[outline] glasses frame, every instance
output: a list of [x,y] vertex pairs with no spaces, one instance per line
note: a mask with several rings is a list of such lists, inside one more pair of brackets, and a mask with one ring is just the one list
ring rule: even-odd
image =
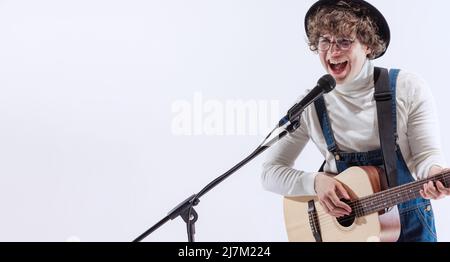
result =
[[[332,47],[333,45],[337,48],[342,51],[346,51],[350,50],[354,43],[355,43],[356,39],[344,38],[338,38],[334,41],[332,41],[328,38],[324,37],[320,37],[318,42],[317,44],[317,48],[319,52],[325,52],[329,51]],[[327,49],[320,48],[320,43],[324,40],[325,40],[329,42],[329,45]],[[350,42],[349,46],[344,48],[342,46],[342,41],[346,41]]]

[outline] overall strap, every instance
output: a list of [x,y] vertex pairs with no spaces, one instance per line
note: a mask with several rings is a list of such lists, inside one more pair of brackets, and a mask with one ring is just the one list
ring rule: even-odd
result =
[[391,79],[387,69],[376,67],[374,72],[375,88],[375,96],[379,129],[380,142],[383,155],[385,170],[385,176],[380,176],[380,181],[383,190],[397,186],[397,163],[396,150],[397,146],[396,141],[397,137],[396,124],[396,106],[395,89],[398,72],[391,75],[395,77],[395,79]]
[[314,102],[315,107],[318,118],[324,137],[327,144],[328,151],[335,155],[339,152],[339,149],[335,139],[328,115],[328,110],[327,112],[324,96],[322,96]]
[[397,122],[397,112],[396,93],[396,88],[398,76],[400,72],[400,70],[398,69],[391,69],[389,72],[390,83],[390,87],[393,99],[392,100],[392,111],[394,130],[395,140],[397,144],[398,139]]

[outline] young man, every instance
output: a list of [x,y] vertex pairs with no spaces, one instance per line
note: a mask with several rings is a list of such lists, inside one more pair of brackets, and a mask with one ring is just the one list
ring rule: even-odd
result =
[[[268,190],[286,196],[317,195],[321,204],[330,215],[340,217],[350,214],[352,208],[340,200],[349,198],[348,192],[333,176],[352,166],[375,166],[384,167],[383,152],[381,145],[377,114],[377,102],[374,97],[375,89],[375,68],[372,62],[385,53],[390,41],[390,33],[388,25],[382,14],[373,6],[362,0],[322,0],[315,3],[308,12],[305,19],[305,26],[311,50],[318,53],[321,62],[327,72],[335,78],[337,85],[334,91],[325,95],[302,113],[300,128],[275,145],[264,164],[262,178],[263,186]],[[389,76],[392,83],[392,111],[397,150],[391,154],[397,164],[397,180],[402,184],[429,177],[442,172],[445,165],[439,140],[438,125],[433,98],[425,82],[415,75],[402,71],[393,70]],[[429,199],[439,199],[450,195],[450,191],[441,182],[424,184],[421,192],[422,198],[398,205],[402,228],[399,241],[436,241],[436,235],[433,214]],[[294,162],[310,139],[314,142],[325,158],[324,172],[307,172],[293,169]]]

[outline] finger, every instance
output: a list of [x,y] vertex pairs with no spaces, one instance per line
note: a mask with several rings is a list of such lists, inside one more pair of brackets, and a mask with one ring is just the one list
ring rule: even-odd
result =
[[340,200],[335,192],[332,192],[330,196],[330,199],[334,206],[337,208],[343,209],[346,213],[347,216],[351,211],[351,210],[350,206],[349,206]]
[[425,191],[426,195],[427,195],[432,199],[437,199],[439,194],[434,187],[434,186],[431,181],[430,183],[428,183],[425,187]]
[[435,186],[433,181],[429,181],[428,184],[428,185],[430,188],[435,189]]
[[348,216],[349,214],[350,213],[345,210],[341,208],[337,208],[334,210],[334,214],[335,212],[338,216],[336,217],[339,217]]
[[423,197],[426,199],[431,199],[432,197],[428,192],[428,186],[429,185],[425,184],[424,183],[423,188],[421,191],[423,193]]
[[330,209],[324,200],[321,200],[320,203],[321,204],[323,208],[326,213],[330,213],[331,211]]
[[341,201],[338,199],[334,199],[334,203],[335,207],[336,210],[340,210],[345,215],[349,215],[352,211],[351,207],[345,203]]
[[428,198],[433,199],[436,197],[433,193],[431,187],[429,183],[427,183],[424,187],[424,192],[427,197],[428,195]]
[[450,195],[450,189],[446,188],[443,184],[442,182],[438,181],[436,182],[436,186],[439,192],[446,195]]
[[422,192],[426,195],[427,184],[424,184],[421,191],[424,191]]
[[329,212],[330,214],[334,212],[334,208],[335,209],[333,204],[331,203],[329,199],[325,199],[324,202],[328,210],[328,214]]
[[425,194],[424,190],[421,190],[419,191],[421,196],[422,196],[422,198],[426,199],[430,199],[430,197],[429,196]]
[[329,198],[327,198],[322,201],[323,202],[322,205],[325,206],[328,214],[335,217],[340,217],[346,215],[347,212],[346,211],[336,207]]
[[337,209],[332,210],[329,214],[337,218],[338,218],[348,215],[345,213],[348,213],[344,210],[339,208],[335,208]]
[[438,190],[434,183],[435,182],[430,181],[429,183],[430,187],[429,185],[430,192],[436,196],[436,198],[438,198],[442,197],[442,195]]
[[334,207],[334,209],[332,210],[330,210],[330,214],[336,217],[348,216],[348,212],[347,211],[343,209],[338,207]]
[[336,186],[338,191],[345,199],[350,200],[350,197],[348,193],[345,189],[343,185],[341,183],[337,183],[337,185]]

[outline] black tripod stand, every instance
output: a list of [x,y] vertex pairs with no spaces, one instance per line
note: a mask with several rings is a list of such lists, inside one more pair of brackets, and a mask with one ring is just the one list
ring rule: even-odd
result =
[[[199,203],[202,196],[215,187],[245,165],[258,156],[284,137],[290,132],[294,132],[299,127],[300,119],[297,120],[285,127],[279,127],[272,131],[258,148],[246,158],[203,188],[200,192],[189,197],[182,202],[171,211],[170,211],[168,215],[162,219],[157,223],[134,240],[133,242],[137,242],[141,241],[146,237],[168,221],[176,218],[180,215],[185,222],[187,228],[188,242],[194,242],[195,227],[195,223],[198,219],[198,215],[194,208]],[[273,133],[280,128],[283,130],[273,138]]]

